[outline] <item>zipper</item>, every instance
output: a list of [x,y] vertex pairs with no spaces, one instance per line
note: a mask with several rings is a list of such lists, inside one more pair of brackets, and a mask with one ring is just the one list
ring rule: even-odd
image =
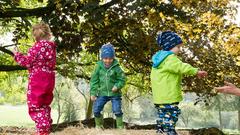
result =
[[105,80],[107,89],[108,93],[108,96],[110,96],[109,90],[108,87],[108,70],[105,76],[106,76],[106,80],[105,78],[106,82]]
[[117,65],[116,63],[115,65],[111,66],[108,70],[107,68],[107,72],[105,76],[106,76],[106,80],[105,78],[106,82],[105,80],[106,84],[108,93],[108,96],[110,96],[110,92],[108,91],[110,91],[108,87],[108,81],[109,77],[108,79],[108,73],[111,69]]

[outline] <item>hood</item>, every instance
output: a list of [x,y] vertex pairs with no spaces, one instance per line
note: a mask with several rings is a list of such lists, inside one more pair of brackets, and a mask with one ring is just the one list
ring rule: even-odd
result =
[[152,58],[153,64],[153,68],[157,68],[168,56],[174,54],[174,53],[170,51],[165,51],[161,50],[159,51],[155,54],[154,54]]

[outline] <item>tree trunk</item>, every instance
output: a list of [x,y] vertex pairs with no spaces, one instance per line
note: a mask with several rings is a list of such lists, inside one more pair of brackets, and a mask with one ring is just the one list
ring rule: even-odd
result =
[[77,91],[84,97],[85,103],[85,119],[87,119],[87,115],[88,105],[88,100],[86,95],[78,88],[77,89],[77,85],[76,87]]
[[218,111],[219,115],[219,122],[220,128],[222,131],[223,127],[222,118],[221,110]]
[[89,100],[88,104],[89,102],[86,115],[86,119],[90,119],[92,116],[92,112],[93,102],[91,100],[90,98]]
[[238,129],[240,132],[240,110],[238,110]]
[[54,95],[57,97],[55,97],[57,104],[57,110],[58,114],[56,126],[53,130],[53,131],[57,131],[55,130],[58,129],[59,123],[61,118],[62,112],[61,111],[60,98],[60,94],[58,90],[56,88],[55,91],[56,94]]
[[217,96],[218,108],[219,120],[219,124],[221,131],[223,129],[222,116],[221,112],[222,110],[221,105],[221,101],[219,96]]
[[239,109],[240,101],[240,97],[236,97],[238,98],[238,102],[237,106],[238,110],[237,108],[238,112],[238,129],[240,132],[240,107]]

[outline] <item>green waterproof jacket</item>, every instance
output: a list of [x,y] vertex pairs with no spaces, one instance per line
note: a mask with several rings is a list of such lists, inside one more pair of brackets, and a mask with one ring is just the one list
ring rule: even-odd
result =
[[151,84],[154,104],[169,104],[178,102],[182,101],[183,97],[182,96],[181,86],[182,78],[183,75],[187,75],[192,76],[197,74],[198,69],[193,67],[187,63],[183,63],[176,55],[169,51],[159,51],[152,57],[153,65],[151,72]]
[[[124,86],[126,81],[126,78],[124,73],[119,64],[117,60],[115,59],[113,62],[112,66],[109,68],[105,68],[103,61],[98,61],[94,71],[91,77],[90,84],[90,95],[93,96],[121,96],[121,90]],[[112,92],[112,89],[114,86],[117,87],[118,91],[116,92]]]

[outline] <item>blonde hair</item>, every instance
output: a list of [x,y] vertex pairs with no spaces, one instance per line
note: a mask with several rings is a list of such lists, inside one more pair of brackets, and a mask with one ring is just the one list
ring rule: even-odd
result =
[[32,27],[32,32],[35,39],[37,41],[44,39],[46,40],[50,40],[51,36],[51,31],[49,25],[45,23],[41,22],[42,23],[37,24]]

